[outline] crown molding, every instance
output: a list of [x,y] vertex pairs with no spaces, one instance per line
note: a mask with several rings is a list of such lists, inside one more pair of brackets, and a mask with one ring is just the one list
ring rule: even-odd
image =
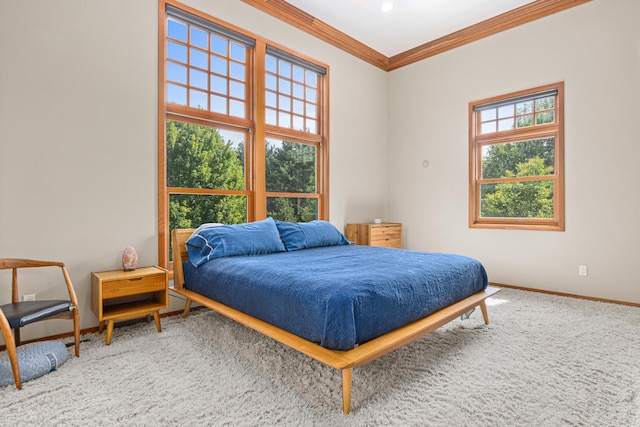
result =
[[322,21],[283,0],[242,0],[243,2],[302,30],[324,41],[385,71],[390,71],[467,44],[498,33],[585,3],[592,0],[538,0],[424,44],[391,57],[386,56]]

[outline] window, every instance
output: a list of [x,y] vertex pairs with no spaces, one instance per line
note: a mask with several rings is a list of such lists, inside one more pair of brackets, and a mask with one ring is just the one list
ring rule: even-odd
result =
[[160,14],[159,121],[159,200],[158,204],[159,232],[159,264],[170,268],[170,231],[175,228],[194,228],[205,222],[236,224],[272,217],[289,221],[306,221],[328,218],[328,143],[326,125],[328,98],[326,67],[314,61],[174,1],[166,0]]
[[563,82],[488,99],[469,103],[470,128],[470,227],[489,228],[513,228],[564,231],[563,114]]

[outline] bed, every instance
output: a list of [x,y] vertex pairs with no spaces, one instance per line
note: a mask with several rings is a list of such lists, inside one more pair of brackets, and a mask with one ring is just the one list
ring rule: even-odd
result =
[[301,224],[269,220],[234,226],[214,225],[193,229],[177,229],[172,232],[174,271],[174,290],[187,298],[184,315],[188,314],[192,302],[199,303],[340,371],[342,375],[342,404],[345,415],[350,412],[353,368],[370,362],[432,331],[480,305],[484,322],[489,324],[485,300],[500,289],[488,287],[486,272],[480,263],[474,259],[457,255],[420,252],[396,249],[351,245],[335,227],[323,221]]

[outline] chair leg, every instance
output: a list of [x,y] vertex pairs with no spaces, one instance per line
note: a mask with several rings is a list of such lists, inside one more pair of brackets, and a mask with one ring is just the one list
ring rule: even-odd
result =
[[21,345],[20,330],[20,328],[16,328],[14,329],[13,330],[14,334],[14,338],[15,346],[17,347]]
[[5,342],[5,346],[8,353],[16,387],[18,389],[22,389],[21,381],[16,348],[14,338],[11,333],[11,329],[7,320],[0,309],[0,327]]
[[78,357],[80,356],[80,326],[79,315],[77,307],[74,309],[73,320],[74,326],[75,348],[75,356]]

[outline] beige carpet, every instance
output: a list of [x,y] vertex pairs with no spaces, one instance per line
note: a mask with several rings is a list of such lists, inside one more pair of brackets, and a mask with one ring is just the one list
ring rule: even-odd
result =
[[0,390],[0,424],[5,425],[35,425],[226,426],[282,425],[293,426],[576,426],[640,426],[640,309],[506,289],[489,301],[490,325],[485,326],[478,311],[465,321],[459,319],[414,343],[354,371],[352,414],[342,415],[340,373],[214,313],[202,310],[186,319],[175,317],[163,319],[163,333],[156,333],[154,323],[143,323],[116,329],[111,346],[104,345],[104,335],[85,335],[81,359],[71,357],[58,371],[24,384],[22,392],[11,386]]

